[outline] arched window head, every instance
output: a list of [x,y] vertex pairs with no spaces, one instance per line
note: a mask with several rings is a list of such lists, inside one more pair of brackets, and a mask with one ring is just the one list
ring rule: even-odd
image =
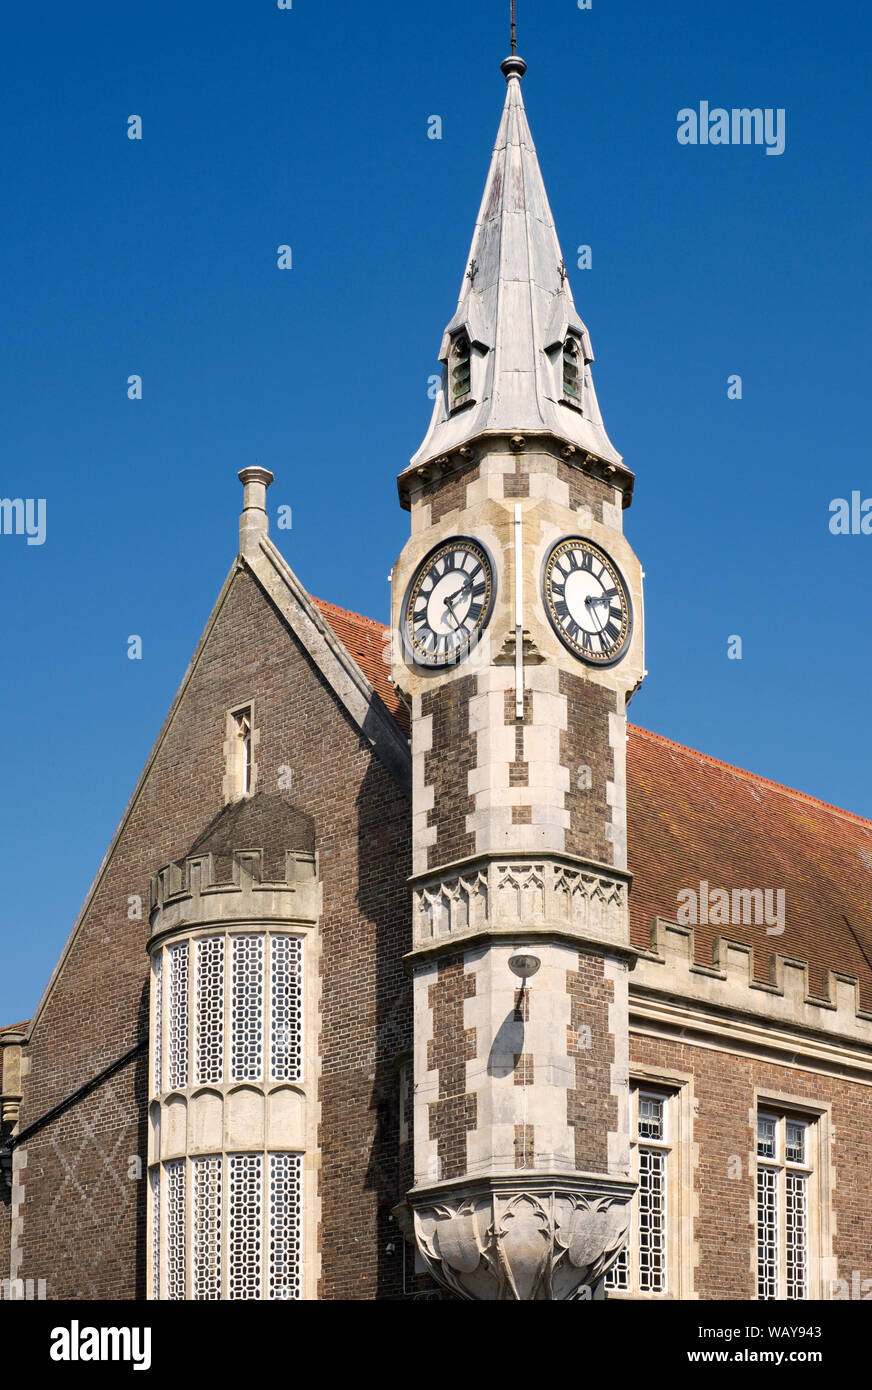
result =
[[568,336],[564,342],[563,349],[563,394],[564,398],[580,407],[581,401],[581,392],[579,372],[580,348],[578,340],[572,336]]
[[465,334],[459,334],[452,342],[450,357],[450,403],[452,409],[467,403],[471,392],[471,357],[469,340]]

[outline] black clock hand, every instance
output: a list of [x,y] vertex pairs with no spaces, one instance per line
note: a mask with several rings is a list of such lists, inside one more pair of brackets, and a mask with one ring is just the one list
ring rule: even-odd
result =
[[444,600],[446,608],[450,613],[455,623],[455,631],[459,630],[461,625],[454,611],[453,601],[457,596],[456,594],[445,598]]
[[462,587],[449,596],[445,598],[444,603],[448,606],[455,600],[462,595],[466,593],[471,585],[472,580],[469,578],[464,581]]
[[585,605],[594,618],[598,625],[597,631],[601,634],[604,630],[604,626],[600,621],[597,614],[593,610],[593,604],[602,601],[604,595],[599,596],[587,596],[585,599]]

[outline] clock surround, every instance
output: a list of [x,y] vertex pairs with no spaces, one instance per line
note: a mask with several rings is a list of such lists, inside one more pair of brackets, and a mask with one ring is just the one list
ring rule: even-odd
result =
[[467,656],[487,626],[493,611],[497,590],[496,570],[491,554],[483,542],[469,535],[447,537],[431,549],[418,564],[409,582],[403,601],[400,619],[400,629],[405,650],[417,666],[430,670],[442,670],[455,666]]
[[[604,548],[588,538],[578,535],[566,535],[553,544],[546,554],[542,567],[540,590],[545,610],[552,628],[565,647],[581,661],[592,667],[602,669],[614,666],[627,654],[633,636],[633,608],[628,582],[616,563]],[[559,562],[565,557],[571,557],[568,569]]]

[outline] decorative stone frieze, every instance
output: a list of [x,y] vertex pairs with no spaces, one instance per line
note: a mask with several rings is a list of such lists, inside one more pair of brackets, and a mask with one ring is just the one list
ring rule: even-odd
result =
[[558,1181],[532,1175],[447,1189],[413,1190],[409,1196],[418,1248],[432,1276],[464,1301],[565,1301],[587,1298],[616,1258],[626,1239],[634,1183],[583,1175]]
[[565,857],[507,857],[473,861],[453,872],[413,878],[413,944],[415,952],[443,945],[455,946],[481,934],[554,933],[612,946],[627,944],[627,913],[629,876],[608,868]]

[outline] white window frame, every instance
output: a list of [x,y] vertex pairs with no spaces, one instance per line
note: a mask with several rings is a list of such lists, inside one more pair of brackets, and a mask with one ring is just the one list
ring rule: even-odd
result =
[[[300,1301],[306,1298],[306,1246],[304,1238],[306,1219],[306,1156],[298,1150],[269,1149],[184,1156],[158,1164],[151,1171],[152,1200],[151,1253],[152,1297],[165,1301],[178,1301],[169,1297],[167,1232],[168,1222],[168,1169],[178,1174],[183,1195],[183,1244],[181,1251],[183,1261],[184,1299],[188,1301],[208,1301],[195,1298],[197,1271],[197,1210],[195,1200],[195,1169],[197,1164],[216,1161],[220,1166],[220,1196],[217,1208],[218,1288],[210,1291],[209,1298],[230,1301],[246,1301],[230,1299],[232,1244],[230,1190],[231,1161],[235,1158],[259,1159],[259,1262],[257,1278],[257,1301]],[[272,1180],[274,1159],[291,1159],[297,1180],[296,1269],[292,1291],[285,1297],[271,1299],[271,1277],[276,1263],[272,1241],[273,1191]]]
[[[646,1149],[662,1152],[666,1160],[666,1184],[664,1222],[665,1244],[665,1278],[662,1292],[640,1289],[638,1236],[639,1226],[639,1187],[632,1199],[627,1251],[628,1265],[627,1287],[619,1288],[605,1286],[606,1298],[659,1301],[675,1299],[695,1299],[694,1272],[698,1257],[694,1233],[695,1204],[693,1195],[696,1148],[692,1141],[694,1108],[693,1077],[687,1074],[634,1065],[630,1078],[630,1174],[639,1183],[639,1150]],[[663,1101],[663,1139],[639,1138],[639,1096],[652,1095]]]
[[[753,1114],[754,1234],[752,1257],[754,1282],[753,1297],[759,1301],[811,1301],[831,1298],[835,1264],[832,1255],[831,1169],[830,1164],[831,1125],[829,1108],[803,1098],[765,1091],[757,1088]],[[806,1292],[802,1299],[787,1299],[787,1213],[786,1190],[789,1173],[806,1178]],[[772,1297],[761,1296],[759,1288],[759,1246],[758,1185],[760,1172],[765,1169],[776,1173],[777,1266],[777,1291]],[[786,1127],[791,1121],[805,1125],[805,1154],[803,1163],[792,1162],[786,1155]],[[775,1121],[775,1157],[758,1155],[758,1119],[765,1116]]]

